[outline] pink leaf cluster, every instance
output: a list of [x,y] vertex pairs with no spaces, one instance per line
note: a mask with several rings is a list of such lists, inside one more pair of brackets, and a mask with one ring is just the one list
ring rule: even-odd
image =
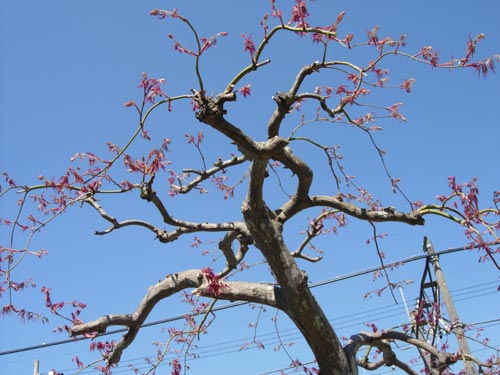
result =
[[[160,171],[166,171],[166,165],[172,164],[166,157],[165,153],[170,149],[168,147],[172,141],[166,137],[159,148],[151,150],[147,157],[143,157],[140,159],[133,159],[130,155],[126,154],[123,159],[124,165],[128,168],[128,172],[139,173],[145,175],[153,175]],[[134,187],[129,183],[122,183],[122,186],[127,189]]]
[[203,268],[201,271],[208,283],[207,287],[207,291],[212,295],[216,297],[216,296],[220,295],[222,290],[228,287],[228,285],[217,275],[214,272],[211,268],[207,267],[208,268]]

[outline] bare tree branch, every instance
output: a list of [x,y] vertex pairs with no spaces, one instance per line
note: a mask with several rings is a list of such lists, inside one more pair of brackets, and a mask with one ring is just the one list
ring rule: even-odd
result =
[[292,252],[292,256],[306,260],[312,262],[318,262],[324,257],[320,256],[314,258],[309,256],[302,253],[307,244],[320,233],[323,226],[320,220],[315,219],[310,227],[312,228],[307,230],[307,235],[306,237],[299,246],[298,249]]
[[206,180],[218,172],[232,166],[238,165],[248,160],[245,156],[241,156],[237,157],[235,156],[229,160],[220,160],[214,163],[214,167],[202,172],[191,170],[184,170],[184,172],[189,173],[195,173],[199,175],[198,177],[194,179],[186,185],[179,187],[178,191],[180,194],[184,194],[189,193],[192,189],[196,187],[202,182]]
[[224,287],[220,289],[220,293],[215,296],[209,286],[209,282],[202,271],[194,269],[168,275],[161,281],[150,288],[134,313],[128,314],[107,315],[91,322],[80,324],[69,328],[71,337],[82,335],[95,335],[105,332],[110,326],[123,326],[128,327],[127,332],[115,346],[107,358],[109,364],[118,363],[124,350],[131,344],[150,313],[159,301],[188,288],[196,288],[191,292],[196,295],[225,300],[239,300],[264,304],[287,311],[286,303],[279,288],[273,285],[262,284],[247,282],[224,282]]
[[[269,306],[274,307],[287,312],[287,306],[280,288],[271,284],[263,284],[251,282],[225,282],[227,287],[222,289],[220,294],[216,296],[217,299],[252,302]],[[191,294],[208,297],[213,296],[205,284],[193,290]]]
[[205,231],[208,232],[221,232],[235,229],[235,223],[233,222],[216,223],[200,222],[191,222],[177,219],[171,216],[167,209],[152,187],[153,178],[148,182],[143,184],[141,191],[141,198],[145,199],[145,200],[154,204],[160,213],[164,222],[169,225],[177,227],[176,232],[178,233],[177,237],[181,234]]
[[[223,277],[236,268],[237,265],[241,263],[248,250],[248,246],[252,241],[251,236],[242,222],[241,224],[241,229],[238,231],[241,233],[235,232],[237,231],[228,232],[224,237],[219,243],[219,248],[223,253],[226,259],[226,268],[221,272],[219,276]],[[239,245],[238,251],[235,253],[233,252],[232,245],[236,241],[238,241]]]
[[150,288],[134,313],[126,315],[111,315],[103,317],[94,321],[74,326],[70,328],[70,337],[86,334],[91,334],[103,332],[110,326],[123,325],[128,327],[128,331],[115,346],[107,359],[108,363],[113,364],[118,363],[124,350],[132,343],[145,320],[156,304],[161,300],[169,296],[187,288],[194,288],[200,286],[203,281],[203,275],[200,270],[189,270],[165,276],[165,279]]
[[[454,354],[441,352],[435,347],[425,341],[417,339],[400,332],[392,331],[379,332],[370,333],[364,332],[351,336],[348,343],[344,347],[345,352],[352,359],[350,360],[355,362],[356,354],[362,346],[373,346],[380,350],[383,354],[383,364],[388,365],[394,365],[400,368],[409,374],[414,375],[416,374],[408,365],[398,360],[389,343],[391,341],[399,341],[404,342],[430,353],[433,357],[432,370],[431,375],[439,375],[450,365],[457,362],[457,358]],[[361,366],[369,369],[374,369],[379,367],[379,362],[374,364]]]
[[141,220],[131,220],[119,221],[115,218],[107,213],[103,208],[92,195],[88,197],[84,201],[94,208],[104,219],[112,224],[111,227],[103,231],[96,231],[95,234],[98,235],[104,235],[109,233],[116,229],[118,229],[127,226],[135,225],[144,227],[150,230],[158,236],[156,237],[160,237],[163,235],[164,231],[145,221]]

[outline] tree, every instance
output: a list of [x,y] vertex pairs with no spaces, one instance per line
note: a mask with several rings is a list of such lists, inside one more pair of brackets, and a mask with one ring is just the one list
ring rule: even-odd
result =
[[[377,142],[378,122],[388,118],[404,121],[400,103],[371,105],[377,90],[388,88],[388,72],[382,64],[389,58],[447,69],[473,69],[483,76],[493,70],[498,56],[473,61],[476,46],[485,36],[469,37],[464,56],[444,62],[430,46],[414,52],[405,52],[405,36],[394,39],[379,37],[377,26],[368,32],[367,39],[356,41],[351,34],[336,34],[345,14],[341,12],[325,27],[311,27],[306,2],[297,1],[287,16],[273,2],[270,14],[262,20],[262,40],[243,34],[243,49],[249,56],[247,64],[217,91],[208,85],[202,59],[226,33],[220,32],[210,37],[200,37],[194,25],[178,11],[152,10],[152,16],[182,23],[192,34],[195,43],[169,34],[175,50],[193,59],[195,82],[189,92],[173,96],[165,88],[168,81],[143,74],[140,84],[142,99],[125,103],[138,114],[138,129],[124,146],[108,143],[111,158],[99,157],[92,153],[77,153],[72,160],[78,166],[71,166],[60,179],[40,177],[40,185],[25,186],[17,183],[8,174],[4,174],[7,185],[1,193],[22,192],[20,215],[4,221],[13,233],[20,229],[28,233],[28,243],[33,235],[72,206],[84,203],[110,224],[95,234],[106,235],[124,227],[137,226],[152,232],[159,242],[169,244],[186,237],[193,238],[194,248],[216,236],[224,265],[212,264],[209,258],[204,267],[186,270],[176,269],[150,288],[132,314],[108,315],[83,324],[79,316],[83,304],[74,300],[70,326],[66,327],[71,336],[96,336],[113,326],[125,326],[128,333],[115,344],[96,344],[106,359],[103,371],[118,363],[123,352],[133,341],[148,315],[159,301],[186,290],[185,298],[202,317],[198,322],[189,317],[190,330],[170,332],[172,340],[189,342],[207,329],[212,303],[198,302],[198,296],[216,300],[246,301],[270,306],[284,312],[302,333],[315,356],[321,374],[357,373],[357,365],[370,369],[383,364],[396,365],[408,373],[415,372],[395,356],[390,342],[399,340],[433,353],[436,359],[434,373],[440,373],[460,359],[456,354],[443,352],[411,336],[410,332],[377,331],[355,335],[344,345],[310,290],[308,278],[299,262],[319,262],[322,255],[312,254],[317,239],[342,229],[348,221],[362,220],[373,228],[373,243],[382,263],[384,258],[378,242],[382,234],[377,231],[378,223],[397,223],[413,226],[423,225],[425,217],[435,215],[464,227],[471,246],[479,246],[482,257],[498,267],[498,192],[494,192],[492,208],[479,208],[476,180],[460,185],[454,177],[449,179],[450,193],[439,196],[438,202],[426,204],[408,199],[398,178],[391,174],[384,152]],[[237,124],[242,119],[232,118],[232,107],[253,97],[252,79],[272,64],[266,55],[269,47],[285,33],[293,34],[295,43],[313,42],[316,54],[291,77],[286,88],[277,87],[273,96],[273,106],[264,125],[252,128]],[[337,144],[327,136],[335,126],[349,126],[366,136],[391,189],[399,195],[395,202],[401,208],[386,205],[349,175]],[[169,166],[172,139],[161,137],[156,147],[135,158],[131,147],[141,140],[155,142],[151,117],[160,109],[181,110],[183,101],[189,102],[200,127],[196,135],[186,134],[187,143],[200,155],[196,165]],[[226,200],[242,199],[240,212],[222,212],[226,218],[216,220],[194,211],[193,218],[178,218],[170,209],[172,200],[203,193],[203,199],[219,199],[206,192],[210,183],[221,191]],[[107,195],[121,196],[131,200],[138,196],[156,210],[146,218],[120,219],[107,208]],[[271,284],[234,280],[239,276],[244,281],[247,253],[258,251],[265,258],[273,278]],[[23,289],[25,285],[10,278],[10,269],[29,252],[28,246],[17,248],[11,243],[1,248],[6,290]],[[305,219],[302,241],[294,249],[286,239],[286,227]],[[377,363],[357,362],[356,355],[362,346],[375,346],[384,356]],[[43,288],[47,305],[53,313],[62,315],[63,302],[52,302],[49,288]],[[9,302],[2,311],[32,317],[37,316]],[[30,196],[45,217],[33,213],[23,214]],[[407,92],[411,92],[414,79],[406,78],[395,86]],[[379,289],[390,291],[399,285],[386,275],[386,284]],[[353,59],[334,59],[338,50],[353,54]],[[173,362],[173,373],[180,372],[180,363]],[[217,147],[205,141],[208,131]],[[316,184],[320,176],[330,183]],[[363,47],[369,51],[355,55]],[[493,364],[480,363],[485,369]],[[310,154],[322,161],[310,160]]]

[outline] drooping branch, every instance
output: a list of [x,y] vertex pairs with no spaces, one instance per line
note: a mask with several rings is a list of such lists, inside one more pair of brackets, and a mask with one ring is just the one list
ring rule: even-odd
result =
[[106,212],[93,196],[88,196],[84,201],[94,208],[100,215],[104,219],[112,224],[112,226],[105,230],[101,231],[95,231],[95,235],[104,235],[109,233],[116,229],[118,229],[127,226],[132,226],[132,225],[145,227],[155,233],[157,237],[161,237],[164,231],[161,230],[155,226],[143,220],[130,220],[118,221],[117,219]]
[[235,223],[233,222],[214,223],[204,222],[191,222],[178,219],[172,217],[152,186],[154,178],[151,178],[149,182],[144,183],[141,189],[141,198],[149,202],[152,202],[160,213],[164,223],[178,228],[176,231],[179,234],[189,233],[201,231],[214,232],[221,232],[231,230],[235,230]]
[[311,240],[321,233],[322,228],[323,230],[322,217],[325,215],[320,215],[320,217],[313,220],[313,221],[306,233],[306,237],[301,243],[297,249],[292,254],[293,257],[300,258],[312,262],[316,262],[320,261],[323,257],[321,256],[314,257],[314,258],[307,255],[303,254],[303,251],[307,245],[311,242]]
[[[400,368],[410,375],[417,375],[409,366],[398,359],[390,346],[389,342],[394,341],[401,341],[423,350],[431,354],[434,359],[432,366],[431,374],[436,375],[440,374],[449,366],[457,361],[458,357],[451,353],[446,353],[440,352],[437,348],[426,342],[412,337],[400,332],[392,331],[387,331],[383,332],[379,331],[374,333],[364,332],[351,336],[347,344],[345,345],[344,350],[352,362],[355,362],[366,369],[373,370],[379,367],[383,364],[389,366],[394,365]],[[360,362],[356,360],[357,352],[364,346],[370,346],[375,347],[383,353],[383,359],[374,363]]]
[[284,204],[279,210],[279,217],[280,221],[285,221],[302,210],[316,206],[319,207],[329,207],[361,220],[376,222],[400,222],[412,225],[424,225],[424,220],[421,214],[418,210],[407,213],[398,211],[392,207],[381,208],[380,210],[374,210],[363,208],[348,202],[344,202],[342,198],[337,196],[318,196],[320,195],[300,200],[291,200]]
[[[248,250],[249,243],[250,245],[252,241],[251,236],[243,222],[239,225],[241,229],[237,233],[237,231],[228,232],[224,237],[219,243],[219,248],[225,256],[226,260],[226,266],[224,270],[220,273],[219,277],[224,277],[237,267],[237,265],[241,263]],[[239,243],[238,250],[235,254],[232,248],[232,244],[236,241]]]
[[412,225],[424,225],[424,220],[418,211],[414,211],[407,213],[398,211],[392,207],[386,207],[379,210],[368,210],[364,208],[361,208],[351,203],[343,202],[336,197],[331,197],[317,196],[311,198],[312,202],[316,204],[321,204],[330,202],[331,207],[335,208],[349,215],[362,220],[368,220],[374,222],[400,222]]
[[389,343],[384,341],[377,341],[372,345],[376,348],[382,353],[382,358],[374,362],[369,362],[366,357],[362,359],[358,359],[357,362],[358,366],[370,371],[374,371],[383,366],[395,366],[399,368],[405,372],[410,375],[419,375],[408,364],[398,359]]
[[296,27],[286,25],[282,22],[281,24],[276,26],[268,33],[264,37],[259,45],[252,54],[252,63],[246,67],[237,74],[229,83],[225,91],[227,93],[231,91],[238,82],[248,74],[256,70],[263,65],[270,63],[269,59],[259,62],[261,56],[265,48],[270,42],[273,37],[278,31],[283,30],[290,31],[288,32],[303,34],[301,33],[321,34],[332,40],[336,40],[336,31],[323,29],[324,28]]
[[183,172],[188,173],[194,173],[199,176],[195,178],[186,185],[178,187],[178,193],[183,194],[189,193],[192,189],[196,187],[201,183],[209,178],[215,174],[230,167],[241,164],[247,160],[246,156],[241,156],[237,157],[235,156],[229,160],[220,160],[213,164],[213,167],[205,171],[183,170]]
[[104,332],[111,326],[124,326],[128,328],[127,333],[115,345],[112,351],[106,359],[109,364],[115,364],[119,362],[123,352],[134,340],[138,332],[150,313],[158,302],[183,290],[193,288],[192,294],[223,300],[235,300],[252,302],[266,305],[280,309],[286,312],[287,308],[280,289],[274,285],[245,282],[223,282],[215,295],[208,278],[203,270],[192,269],[168,275],[162,280],[150,288],[133,314],[127,314],[107,315],[91,322],[76,325],[68,329],[71,337],[82,335],[94,336]]
[[208,297],[214,297],[218,299],[236,301],[244,301],[267,305],[267,306],[274,307],[286,312],[288,308],[280,288],[272,284],[263,284],[251,282],[238,282],[240,281],[228,282],[225,281],[226,288],[222,289],[220,294],[213,296],[210,291],[207,284],[201,286],[192,291],[192,294]]
[[119,325],[128,327],[128,331],[115,346],[107,359],[108,363],[113,364],[118,363],[124,350],[132,343],[145,320],[156,304],[161,300],[182,290],[189,288],[195,288],[201,285],[203,281],[203,275],[200,270],[189,270],[166,276],[163,280],[150,288],[136,310],[133,314],[119,315],[111,315],[105,316],[94,321],[74,326],[70,328],[70,336],[73,337],[80,335],[90,335],[103,332],[109,327]]
[[296,96],[297,101],[308,99],[313,99],[318,101],[322,109],[332,118],[344,112],[344,108],[348,101],[341,102],[338,106],[333,109],[329,107],[326,101],[327,97],[318,94],[308,93],[304,93]]

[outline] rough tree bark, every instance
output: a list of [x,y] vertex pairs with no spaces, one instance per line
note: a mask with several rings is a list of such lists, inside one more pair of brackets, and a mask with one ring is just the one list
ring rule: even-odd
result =
[[[170,242],[183,233],[200,230],[209,231],[229,231],[219,245],[226,257],[227,267],[219,276],[224,276],[242,260],[249,243],[259,249],[267,261],[276,279],[277,287],[250,283],[229,282],[216,298],[225,300],[240,300],[261,303],[278,308],[286,313],[305,337],[317,361],[322,374],[358,374],[354,350],[345,351],[333,328],[309,288],[307,276],[298,266],[282,235],[283,227],[287,220],[302,211],[315,206],[333,208],[359,219],[371,221],[398,221],[413,225],[421,225],[425,222],[418,212],[403,213],[392,209],[373,211],[367,210],[334,196],[310,196],[309,191],[313,178],[312,169],[302,160],[293,154],[286,140],[279,137],[280,124],[295,101],[297,91],[306,75],[318,70],[320,66],[314,65],[301,70],[289,92],[280,94],[276,97],[277,107],[268,124],[269,140],[262,142],[257,142],[225,119],[224,103],[236,100],[234,93],[223,93],[214,98],[195,92],[194,97],[199,106],[196,116],[199,120],[225,135],[234,142],[243,155],[238,160],[249,160],[251,164],[247,197],[241,207],[243,222],[214,224],[181,222],[172,218],[152,187],[153,178],[143,186],[141,197],[155,205],[166,223],[177,227],[176,231],[169,233],[155,231],[162,242]],[[191,270],[170,275],[150,289],[134,314],[106,316],[93,322],[75,326],[70,329],[71,336],[98,333],[113,325],[128,326],[128,332],[116,346],[107,359],[110,364],[118,363],[124,349],[133,341],[142,323],[158,301],[184,289],[192,288],[197,295],[211,296],[206,279],[200,270]],[[274,210],[266,204],[263,193],[269,160],[279,160],[297,176],[296,190],[292,197],[280,207]],[[123,225],[105,213],[91,196],[88,201],[100,214],[117,228]],[[240,242],[240,251],[235,255],[231,249],[234,241]]]
[[[126,348],[133,342],[142,325],[158,302],[182,291],[209,298],[232,301],[246,301],[266,305],[283,311],[301,332],[312,351],[322,375],[358,375],[358,367],[372,370],[384,365],[396,366],[408,374],[416,375],[409,365],[399,360],[392,349],[391,342],[399,341],[413,345],[432,354],[435,359],[431,375],[441,374],[449,365],[458,361],[458,357],[448,353],[443,353],[426,343],[399,332],[363,332],[352,336],[344,346],[311,291],[306,274],[300,268],[296,260],[317,261],[302,254],[303,246],[292,252],[283,236],[284,227],[290,219],[312,208],[328,209],[372,224],[376,222],[397,222],[409,225],[424,225],[425,214],[437,214],[465,226],[470,232],[479,233],[472,224],[483,214],[475,205],[466,206],[474,216],[459,213],[454,205],[446,206],[454,198],[465,200],[459,187],[438,206],[417,206],[412,204],[411,212],[403,212],[391,207],[372,206],[370,200],[356,200],[338,191],[334,196],[329,189],[322,195],[310,194],[314,176],[312,167],[293,152],[291,145],[292,137],[286,138],[281,134],[281,126],[293,107],[306,98],[318,104],[318,110],[330,119],[342,117],[342,121],[370,134],[370,129],[364,126],[362,121],[352,121],[346,109],[347,103],[356,104],[356,98],[363,93],[363,78],[373,72],[377,63],[386,55],[397,55],[402,41],[386,41],[379,48],[376,36],[371,36],[367,45],[375,45],[379,56],[364,68],[342,61],[326,61],[326,41],[322,63],[317,61],[305,66],[299,70],[288,91],[276,93],[273,98],[276,105],[267,123],[267,137],[259,142],[225,117],[231,103],[236,101],[235,85],[244,76],[269,63],[269,60],[259,61],[261,52],[277,31],[284,30],[301,35],[309,33],[316,37],[320,35],[350,49],[350,39],[340,40],[336,38],[336,27],[343,17],[341,12],[333,28],[293,27],[283,21],[270,31],[266,29],[262,44],[251,52],[253,62],[238,74],[222,93],[207,97],[198,67],[200,56],[203,52],[197,35],[189,21],[177,13],[156,10],[151,13],[164,18],[168,16],[181,19],[194,32],[199,49],[197,53],[187,50],[196,60],[196,74],[200,84],[199,90],[191,90],[192,94],[180,96],[176,99],[191,99],[195,105],[195,116],[204,126],[209,127],[223,136],[237,148],[239,154],[227,160],[220,159],[209,168],[193,172],[195,176],[187,184],[175,187],[176,193],[187,194],[214,175],[229,168],[245,163],[249,164],[248,189],[241,206],[241,216],[238,221],[216,222],[194,222],[178,219],[171,214],[166,204],[154,190],[156,169],[143,171],[144,158],[140,168],[129,161],[126,165],[136,167],[135,172],[142,173],[141,183],[121,185],[107,175],[108,169],[124,154],[125,150],[116,151],[118,155],[102,169],[85,178],[75,178],[75,183],[64,185],[47,180],[44,185],[22,190],[26,195],[33,190],[54,188],[60,193],[66,189],[77,194],[74,202],[85,202],[110,224],[110,228],[95,233],[102,236],[125,226],[140,226],[152,231],[161,243],[170,243],[187,234],[202,232],[218,233],[221,237],[219,248],[225,259],[225,267],[215,276],[210,269],[191,269],[170,274],[149,289],[133,313],[129,314],[107,315],[87,323],[78,322],[68,329],[72,337],[83,335],[94,337],[114,326],[126,327],[127,331],[106,356],[109,365],[117,364]],[[139,190],[140,198],[149,203],[156,209],[168,230],[142,220],[119,221],[103,208],[96,197],[102,182],[107,179],[119,187],[118,194],[134,189]],[[329,107],[326,102],[336,99],[316,93],[301,92],[303,83],[308,76],[327,69],[337,70],[348,76],[354,87],[353,92],[341,91],[340,98],[334,107]],[[242,263],[250,247],[258,249],[269,266],[275,279],[275,284],[223,280]],[[268,176],[268,168],[275,161],[293,173],[294,192],[278,206],[266,200],[264,192]],[[161,92],[159,80],[149,79],[144,75],[140,87],[144,87],[144,100],[141,108],[132,102],[128,106],[135,106],[140,116],[140,125],[136,135],[143,131],[145,121],[153,109],[174,100]],[[363,346],[376,347],[382,354],[382,359],[372,363],[357,359],[357,353]],[[434,62],[422,56],[423,52],[404,56],[434,66]],[[386,42],[393,50],[382,53]],[[370,135],[370,139],[382,158],[382,154]],[[458,67],[466,64],[461,61],[452,63]],[[155,95],[160,96],[163,101],[155,102]],[[332,168],[333,181],[339,182]],[[333,163],[330,155],[327,162]],[[494,212],[486,210],[486,215]]]

